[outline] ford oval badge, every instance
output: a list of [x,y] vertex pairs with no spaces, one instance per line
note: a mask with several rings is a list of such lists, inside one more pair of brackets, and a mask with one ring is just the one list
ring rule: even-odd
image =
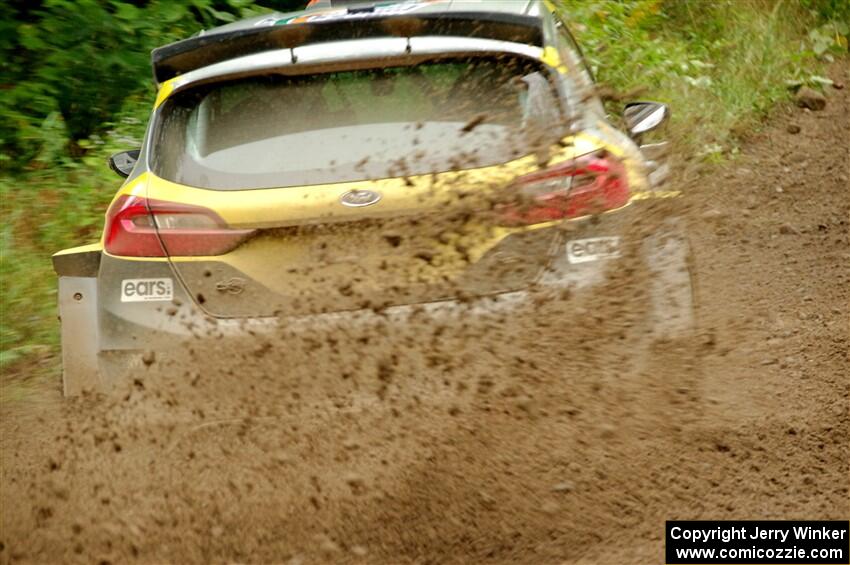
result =
[[350,207],[362,207],[372,205],[378,202],[381,198],[381,194],[370,190],[359,190],[355,189],[344,193],[340,198],[340,202],[344,205]]

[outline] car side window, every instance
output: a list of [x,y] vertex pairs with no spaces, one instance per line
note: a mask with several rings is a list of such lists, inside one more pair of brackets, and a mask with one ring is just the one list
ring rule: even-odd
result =
[[582,55],[580,49],[563,21],[553,13],[559,55],[568,67],[569,71],[581,93],[580,97],[590,103],[592,107],[600,113],[604,115],[604,110],[600,100],[595,94],[594,79],[592,73]]
[[566,23],[562,19],[555,17],[555,26],[557,31],[559,46],[562,57],[566,57],[574,64],[576,69],[583,71],[583,73],[591,83],[594,81],[593,75],[584,58],[581,49],[575,40],[567,27]]

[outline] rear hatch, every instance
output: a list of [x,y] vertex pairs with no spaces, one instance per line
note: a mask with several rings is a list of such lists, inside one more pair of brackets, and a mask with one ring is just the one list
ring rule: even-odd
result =
[[[151,176],[146,190],[163,246],[185,288],[208,313],[218,316],[255,316],[310,313],[423,302],[506,291],[527,286],[543,268],[554,234],[538,230],[525,231],[501,227],[492,221],[493,198],[522,170],[533,166],[532,148],[544,137],[555,139],[560,121],[554,90],[539,65],[528,59],[504,56],[442,59],[413,66],[386,66],[299,76],[268,74],[208,84],[172,95],[159,110],[152,143]],[[190,245],[181,231],[192,230]]]

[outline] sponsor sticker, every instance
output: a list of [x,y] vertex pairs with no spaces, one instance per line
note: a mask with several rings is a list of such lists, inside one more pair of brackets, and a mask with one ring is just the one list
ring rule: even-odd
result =
[[605,259],[620,257],[620,237],[597,237],[597,238],[576,239],[567,242],[566,246],[567,260],[572,264],[590,262]]
[[173,282],[171,278],[157,278],[153,279],[124,279],[121,283],[121,302],[169,301],[173,299]]

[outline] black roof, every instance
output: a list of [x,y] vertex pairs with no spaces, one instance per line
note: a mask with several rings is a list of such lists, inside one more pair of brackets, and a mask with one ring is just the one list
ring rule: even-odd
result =
[[345,6],[339,6],[339,1],[319,0],[309,8],[300,12],[266,14],[205,31],[191,38],[160,47],[152,51],[152,62],[155,82],[159,83],[194,69],[240,56],[264,51],[338,40],[386,36],[404,37],[434,35],[489,38],[543,46],[543,10],[538,0],[404,0],[377,2],[345,2]]

